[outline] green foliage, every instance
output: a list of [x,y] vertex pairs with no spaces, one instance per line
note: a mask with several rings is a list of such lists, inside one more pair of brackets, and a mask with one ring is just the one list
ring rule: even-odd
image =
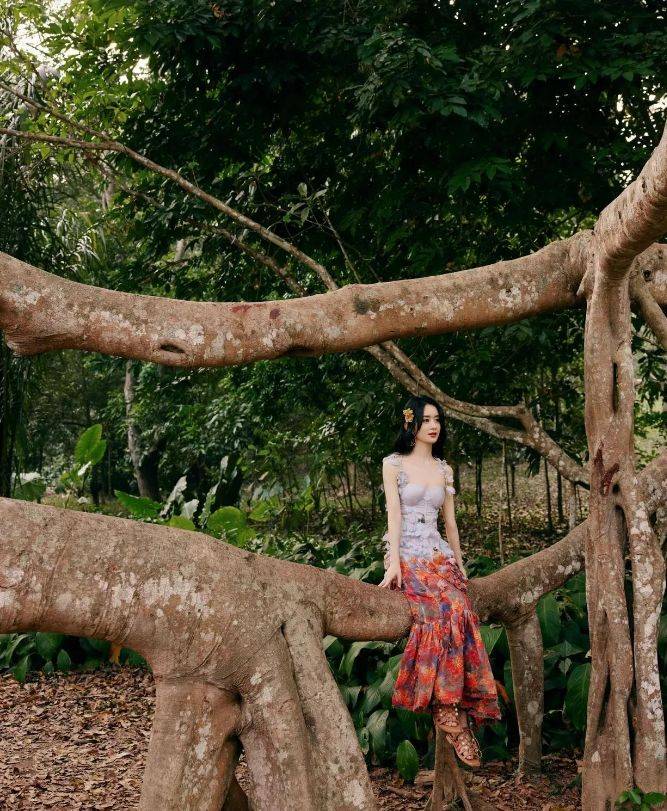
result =
[[[0,635],[0,670],[9,670],[17,681],[24,682],[30,670],[41,670],[46,673],[90,670],[104,665],[108,660],[110,644],[108,641],[71,636],[57,633],[27,632]],[[147,663],[140,655],[128,648],[122,648],[119,657],[119,663],[147,667]]]
[[396,765],[399,773],[406,781],[413,781],[419,769],[419,759],[417,751],[411,742],[406,739],[398,745],[396,753]]
[[161,504],[146,497],[135,496],[116,489],[115,492],[116,497],[120,503],[132,517],[139,520],[150,519],[158,519],[162,508]]
[[639,787],[635,787],[620,794],[615,803],[615,808],[628,809],[638,809],[638,811],[648,811],[652,808],[663,805],[667,799],[667,795],[659,792],[652,792],[644,793]]
[[227,542],[232,543],[238,546],[245,546],[248,539],[254,537],[256,532],[248,525],[246,515],[236,507],[228,506],[219,509],[212,513],[207,522],[206,527],[208,531],[219,537],[223,537]]
[[[572,667],[569,673],[567,681],[567,690],[565,700],[565,710],[568,716],[576,728],[581,731],[585,730],[586,722],[586,712],[591,668],[590,664],[586,663]],[[565,661],[569,659],[568,655]],[[576,648],[574,652],[578,652]]]
[[75,446],[74,455],[75,464],[61,474],[57,491],[67,493],[68,500],[71,494],[85,503],[86,499],[83,494],[93,468],[101,462],[106,452],[108,442],[102,438],[102,425],[99,423],[91,426],[82,433]]
[[[240,547],[244,547],[250,539],[256,537],[256,531],[248,522],[249,518],[260,523],[268,520],[275,503],[270,501],[264,502],[256,502],[249,514],[233,506],[223,506],[210,513],[210,507],[218,485],[214,485],[208,492],[204,508],[195,523],[194,518],[198,504],[198,499],[186,501],[184,495],[186,484],[185,476],[180,478],[163,506],[145,497],[139,497],[117,490],[115,493],[120,502],[133,518],[195,531],[202,531]],[[178,514],[174,511],[178,508],[182,511]]]

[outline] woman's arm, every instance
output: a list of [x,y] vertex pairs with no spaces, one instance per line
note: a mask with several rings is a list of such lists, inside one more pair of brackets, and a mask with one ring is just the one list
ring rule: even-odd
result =
[[388,521],[388,530],[385,536],[389,542],[389,564],[393,563],[400,564],[399,546],[401,529],[401,511],[398,487],[398,467],[385,460],[382,469]]

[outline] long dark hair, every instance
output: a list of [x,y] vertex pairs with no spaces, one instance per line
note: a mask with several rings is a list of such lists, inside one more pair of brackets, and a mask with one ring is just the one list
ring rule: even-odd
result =
[[438,402],[429,396],[411,396],[402,409],[411,408],[414,414],[414,419],[407,425],[407,431],[404,427],[405,419],[401,412],[401,426],[394,443],[394,451],[403,454],[409,454],[415,445],[415,436],[422,424],[425,404],[430,404],[436,408],[439,416],[441,429],[437,440],[434,444],[432,450],[433,456],[442,459],[443,455],[444,429],[444,411]]

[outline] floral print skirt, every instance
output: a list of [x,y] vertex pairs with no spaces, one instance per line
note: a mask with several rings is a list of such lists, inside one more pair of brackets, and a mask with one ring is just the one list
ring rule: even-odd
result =
[[459,704],[467,713],[473,726],[501,718],[496,685],[487,653],[479,631],[480,620],[473,609],[467,593],[467,579],[453,558],[437,552],[432,559],[413,557],[401,560],[402,590],[410,602],[413,622],[400,664],[391,704],[416,712],[432,712],[434,704]]

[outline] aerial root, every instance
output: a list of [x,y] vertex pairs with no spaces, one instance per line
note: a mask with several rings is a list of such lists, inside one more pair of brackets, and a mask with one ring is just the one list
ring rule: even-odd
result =
[[246,665],[239,689],[243,703],[243,716],[249,720],[239,730],[252,782],[250,797],[251,807],[257,811],[319,811],[322,807],[317,801],[314,766],[311,759],[307,732],[298,691],[295,683],[287,642],[279,628],[263,649]]
[[544,711],[544,682],[543,643],[541,629],[534,606],[528,615],[519,621],[505,625],[509,647],[517,720],[520,734],[519,749],[519,772],[540,772],[542,753],[542,723]]
[[310,752],[319,794],[319,808],[340,811],[373,811],[377,805],[363,755],[360,748],[352,719],[333,676],[322,646],[323,633],[321,616],[314,610],[293,615],[285,624],[284,632],[291,656],[295,679],[306,724]]
[[239,754],[239,743],[235,733],[239,712],[238,699],[231,693],[197,678],[175,681],[162,680],[158,677],[156,681],[156,704],[139,806],[139,811],[184,811],[220,811],[228,791]]

